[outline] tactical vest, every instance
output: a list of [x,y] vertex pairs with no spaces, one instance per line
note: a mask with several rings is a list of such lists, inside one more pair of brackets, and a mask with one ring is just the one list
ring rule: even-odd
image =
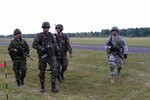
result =
[[39,34],[39,46],[40,46],[45,48],[45,52],[38,50],[39,57],[40,56],[41,56],[45,54],[46,53],[50,54],[48,55],[50,56],[54,56],[55,54],[54,40],[54,39],[53,35],[49,32],[47,33],[43,33],[43,32]]
[[[15,39],[14,38],[11,42],[11,48],[20,48],[21,47],[26,49],[25,44],[25,40],[24,39],[20,39],[19,41]],[[19,60],[24,59],[22,58],[26,58],[24,55],[19,53],[19,51],[17,52],[13,52],[15,51],[11,52],[9,51],[10,58],[11,57],[14,61],[14,59]]]
[[112,39],[112,37],[110,37],[106,45],[111,46],[113,46],[117,48],[117,51],[113,51],[113,52],[108,49],[107,52],[109,55],[111,53],[115,55],[115,54],[119,54],[122,55],[124,51],[123,45],[124,46],[125,45],[123,41],[121,41],[121,37],[120,36],[116,37],[118,38]]
[[56,37],[57,42],[59,46],[61,49],[61,51],[62,49],[65,54],[68,50],[67,45],[68,45],[67,42],[67,36],[65,34],[61,35],[57,34]]

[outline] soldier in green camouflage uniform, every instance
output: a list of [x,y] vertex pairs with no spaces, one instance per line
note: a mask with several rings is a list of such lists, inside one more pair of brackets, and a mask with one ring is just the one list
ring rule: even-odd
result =
[[55,26],[55,28],[58,34],[55,34],[57,43],[58,43],[58,47],[60,52],[59,53],[58,58],[61,58],[59,59],[58,59],[59,67],[57,68],[59,68],[58,72],[59,70],[58,74],[59,72],[58,77],[58,79],[61,83],[61,80],[64,80],[64,73],[67,69],[68,65],[67,53],[69,50],[70,58],[72,57],[72,48],[71,48],[69,39],[67,35],[62,32],[63,30],[63,25],[59,24]]
[[52,92],[58,92],[57,88],[56,90],[56,85],[57,71],[57,67],[58,65],[56,59],[55,53],[54,38],[53,34],[49,32],[50,25],[49,22],[43,22],[42,26],[43,30],[43,32],[37,34],[33,42],[32,47],[35,49],[37,49],[37,52],[39,60],[38,64],[40,72],[39,75],[39,77],[41,85],[41,92],[42,94],[45,90],[45,85],[44,87],[45,79],[45,73],[47,65],[47,62],[50,66],[51,72],[51,86]]
[[15,29],[14,32],[15,37],[12,41],[11,39],[11,43],[10,43],[8,48],[9,54],[13,62],[13,69],[15,73],[16,80],[18,87],[22,85],[24,85],[24,79],[26,75],[27,67],[26,61],[26,57],[23,53],[29,54],[29,47],[27,43],[24,39],[21,38],[21,31],[19,29]]

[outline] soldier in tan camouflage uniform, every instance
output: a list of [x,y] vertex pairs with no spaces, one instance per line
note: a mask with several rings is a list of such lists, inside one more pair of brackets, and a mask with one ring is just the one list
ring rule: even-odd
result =
[[60,56],[60,58],[58,62],[59,62],[59,67],[57,68],[59,68],[58,72],[59,70],[58,74],[59,73],[58,79],[61,83],[61,79],[62,80],[66,79],[64,77],[64,72],[67,70],[68,64],[67,52],[69,51],[70,57],[72,57],[72,48],[71,48],[69,39],[67,35],[62,32],[63,30],[63,25],[59,24],[57,24],[55,28],[57,32],[57,34],[55,34],[57,43],[58,43],[59,52]]
[[124,57],[126,60],[127,56],[127,53],[128,49],[127,45],[122,37],[118,34],[119,30],[117,26],[113,26],[115,27],[112,27],[111,31],[111,35],[107,40],[105,46],[105,47],[107,51],[110,68],[111,82],[112,83],[114,83],[115,71],[115,67],[117,67],[118,75],[119,77],[120,75],[120,73],[123,66],[124,61]]
[[56,59],[55,53],[54,38],[53,34],[49,32],[50,25],[49,22],[43,22],[42,26],[43,30],[43,32],[37,34],[33,42],[32,47],[37,50],[37,52],[39,60],[38,64],[40,72],[39,75],[39,77],[41,85],[41,92],[42,94],[45,90],[45,85],[44,87],[45,79],[45,73],[47,64],[49,64],[51,71],[51,86],[52,92],[58,92],[57,88],[56,90],[56,86],[57,70],[58,68],[57,67],[58,65]]
[[11,39],[11,43],[10,43],[8,48],[9,54],[13,62],[13,69],[15,73],[16,81],[19,88],[21,85],[24,85],[24,79],[26,75],[27,68],[26,59],[26,55],[28,55],[30,50],[29,51],[29,47],[27,43],[24,39],[21,38],[21,31],[19,29],[15,29],[14,32],[15,37],[12,41]]

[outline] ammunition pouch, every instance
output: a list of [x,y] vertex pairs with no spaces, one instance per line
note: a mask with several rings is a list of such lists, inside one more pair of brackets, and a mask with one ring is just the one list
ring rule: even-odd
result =
[[50,44],[50,45],[45,46],[47,47],[41,47],[39,48],[40,54],[40,58],[44,59],[49,58],[50,58],[55,55],[55,50],[54,45]]

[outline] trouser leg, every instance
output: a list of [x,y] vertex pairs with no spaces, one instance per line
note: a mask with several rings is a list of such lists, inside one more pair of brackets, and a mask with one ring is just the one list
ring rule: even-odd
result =
[[68,65],[68,61],[67,56],[66,54],[63,58],[62,63],[61,76],[62,80],[64,80],[65,79],[64,74],[66,72]]
[[52,60],[51,64],[50,65],[50,66],[52,70],[50,71],[52,71],[51,74],[51,86],[52,92],[56,92],[54,93],[58,92],[57,88],[56,87],[56,80],[58,76],[58,64],[55,57],[53,57]]
[[26,62],[24,61],[22,62],[21,63],[21,85],[24,85],[24,78],[26,77],[26,73],[27,69]]
[[14,71],[17,84],[18,88],[20,85],[20,76],[21,78],[20,71],[20,62],[18,62],[14,61],[13,64],[13,69]]
[[43,93],[45,90],[45,85],[44,87],[45,83],[44,85],[45,81],[45,76],[46,66],[46,62],[43,60],[39,60],[39,67],[40,73],[39,74],[40,86],[41,84],[40,88],[41,88],[40,92]]

